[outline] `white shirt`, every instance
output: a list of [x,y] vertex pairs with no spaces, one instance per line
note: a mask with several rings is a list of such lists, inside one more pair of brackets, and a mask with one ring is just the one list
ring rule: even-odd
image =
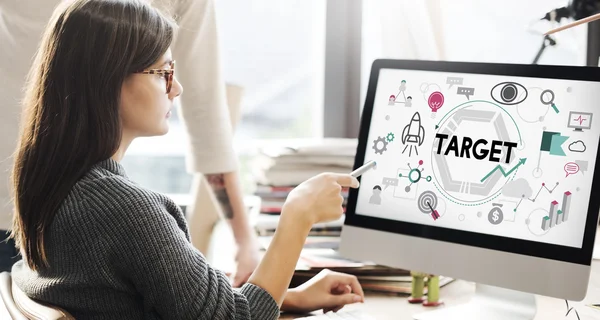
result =
[[[225,87],[220,68],[218,41],[215,11],[213,0],[172,0],[164,2],[173,5],[169,13],[174,15],[179,26],[176,36],[171,48],[173,57],[176,61],[176,76],[184,88],[184,92],[180,98],[179,111],[188,134],[189,145],[186,160],[187,172],[217,173],[237,171],[237,160],[233,149],[231,125],[225,95]],[[1,113],[0,120],[0,229],[7,230],[11,228],[12,202],[10,196],[10,174],[19,131],[21,104],[25,80],[43,32],[59,0],[9,0],[0,2],[0,98]],[[156,7],[162,8],[166,4],[155,2]]]

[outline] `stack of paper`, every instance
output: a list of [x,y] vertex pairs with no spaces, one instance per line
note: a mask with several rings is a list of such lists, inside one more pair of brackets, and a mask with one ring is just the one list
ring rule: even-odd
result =
[[[276,215],[266,214],[263,213],[258,215],[255,220],[254,227],[258,234],[264,236],[272,235],[275,231],[278,225],[279,221],[280,215]],[[332,236],[339,236],[342,227],[345,219],[344,214],[338,219],[330,222],[318,223],[312,226],[310,234],[312,236],[318,236],[316,235],[325,236],[327,235]]]
[[[260,147],[251,167],[251,171],[256,183],[255,195],[261,198],[261,205],[260,212],[267,214],[279,214],[288,195],[297,185],[310,178],[323,172],[348,173],[352,171],[357,145],[357,139],[327,138],[320,139],[292,140],[277,141]],[[345,187],[342,194],[346,200],[349,190]]]
[[283,144],[266,146],[260,149],[252,169],[255,178],[259,185],[268,186],[295,186],[313,176],[323,172],[331,172],[346,173],[350,172],[354,164],[354,158],[357,146],[357,139],[330,138],[299,140],[290,140]]

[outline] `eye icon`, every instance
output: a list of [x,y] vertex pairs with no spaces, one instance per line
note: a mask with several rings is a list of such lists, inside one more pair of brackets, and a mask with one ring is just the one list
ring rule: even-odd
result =
[[520,103],[524,101],[527,97],[528,93],[525,87],[519,83],[513,82],[503,82],[494,86],[491,91],[491,96],[493,100],[501,104],[506,105],[515,105]]

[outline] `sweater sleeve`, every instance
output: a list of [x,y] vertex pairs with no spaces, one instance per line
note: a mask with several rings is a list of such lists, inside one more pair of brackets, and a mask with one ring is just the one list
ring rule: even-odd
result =
[[131,283],[142,296],[145,308],[154,310],[164,318],[173,319],[278,319],[279,309],[275,301],[268,292],[252,284],[245,284],[239,292],[233,290],[224,273],[214,269],[208,264],[204,257],[188,240],[180,224],[186,221],[178,221],[156,195],[129,184],[124,184],[116,178],[107,178],[95,188],[96,197],[90,200],[92,207],[104,216],[106,240],[111,247],[111,264],[117,273]]

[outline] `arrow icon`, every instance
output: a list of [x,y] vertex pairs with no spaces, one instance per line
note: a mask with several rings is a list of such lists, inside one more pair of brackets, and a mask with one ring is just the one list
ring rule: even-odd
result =
[[432,211],[431,215],[434,220],[438,220],[436,219],[440,218],[440,215],[436,209],[435,211],[429,202],[427,202],[427,204]]
[[482,182],[486,180],[488,178],[495,172],[498,170],[506,177],[516,170],[518,167],[526,163],[526,158],[520,158],[520,161],[512,168],[507,172],[505,172],[503,168],[499,165],[498,165],[490,172],[480,180]]

